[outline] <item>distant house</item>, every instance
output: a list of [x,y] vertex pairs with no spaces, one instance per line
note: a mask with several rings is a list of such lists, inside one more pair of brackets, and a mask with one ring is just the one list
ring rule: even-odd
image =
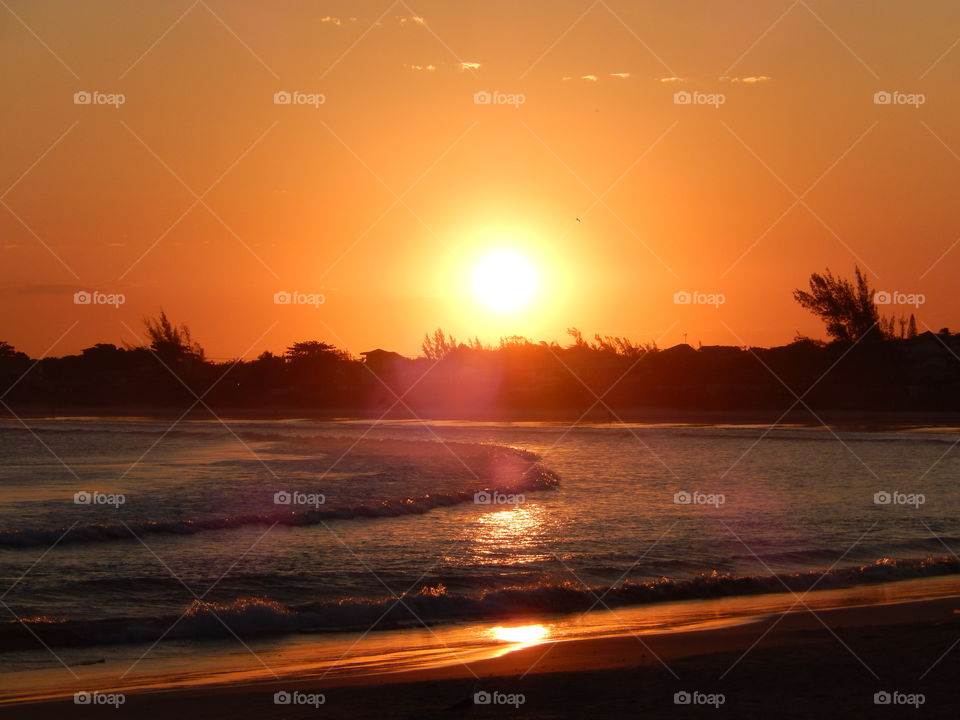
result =
[[908,352],[913,368],[913,376],[915,380],[930,382],[940,382],[948,378],[950,367],[957,361],[948,346],[949,338],[944,338],[928,331],[906,341],[909,348]]
[[704,345],[699,348],[699,351],[702,355],[714,358],[741,358],[746,351],[738,346],[714,345]]
[[664,356],[690,356],[690,354],[696,352],[693,347],[686,343],[681,343],[662,350],[661,353]]
[[396,363],[405,359],[403,356],[396,352],[384,350],[379,348],[369,351],[359,353],[364,359],[365,364],[369,366],[373,371],[378,373],[383,370],[393,367]]

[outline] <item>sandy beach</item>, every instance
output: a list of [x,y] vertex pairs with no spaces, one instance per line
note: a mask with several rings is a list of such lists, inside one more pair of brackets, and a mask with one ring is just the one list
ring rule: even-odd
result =
[[[955,717],[955,678],[960,665],[960,655],[950,652],[960,636],[960,597],[780,614],[750,618],[739,624],[718,628],[534,644],[495,658],[412,671],[315,680],[293,677],[278,681],[238,681],[220,685],[127,693],[120,707],[75,705],[73,698],[45,699],[3,707],[4,718],[51,718],[109,713],[107,717],[167,718],[172,717],[288,718],[293,717],[381,718],[437,718],[686,717],[693,713],[717,713],[725,717],[884,717],[921,708],[924,717]],[[293,704],[275,704],[275,693],[287,693]],[[875,703],[877,693],[889,693],[890,705]]]

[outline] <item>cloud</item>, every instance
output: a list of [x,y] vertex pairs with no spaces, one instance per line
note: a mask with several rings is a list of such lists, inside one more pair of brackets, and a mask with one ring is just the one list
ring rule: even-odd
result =
[[433,72],[447,68],[456,68],[460,71],[469,70],[475,70],[481,68],[481,63],[469,62],[460,62],[455,64],[445,63],[416,64],[408,63],[404,63],[403,67],[408,70],[414,71]]
[[772,80],[772,78],[768,76],[757,76],[735,77],[722,76],[719,79],[726,82],[737,83],[753,84],[767,82]]
[[659,78],[659,82],[664,83],[682,83],[686,82],[686,79],[680,77],[672,76],[670,77],[665,77]]
[[400,24],[403,25],[410,23],[422,26],[426,24],[425,19],[419,16],[412,16],[408,17],[399,17],[398,19]]
[[[590,82],[598,82],[601,76],[596,74],[586,74],[579,76],[562,76],[560,80],[566,81],[578,79]],[[607,73],[602,76],[604,79],[609,78],[625,79],[630,77],[632,73],[624,72],[618,72],[616,73]]]
[[320,23],[331,24],[336,26],[340,26],[347,22],[354,23],[358,21],[356,17],[343,18],[330,16],[326,16],[320,19]]

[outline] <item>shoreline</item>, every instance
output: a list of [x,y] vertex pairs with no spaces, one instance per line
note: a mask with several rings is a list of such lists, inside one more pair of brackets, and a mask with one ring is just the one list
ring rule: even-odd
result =
[[[415,415],[408,412],[391,413],[385,416],[377,412],[363,412],[352,409],[313,410],[294,407],[242,408],[212,408],[218,418],[243,421],[291,421],[340,422],[414,421],[510,424],[514,423],[607,424],[633,423],[655,425],[741,425],[822,427],[826,424],[837,429],[864,431],[879,430],[936,429],[960,429],[960,411],[942,411],[822,410],[815,415],[804,409],[794,410],[784,415],[782,410],[763,409],[705,410],[674,408],[634,408],[612,413],[605,410],[586,413],[576,409],[538,412],[493,412],[464,415],[426,411]],[[115,407],[70,407],[28,406],[12,414],[6,410],[0,412],[0,419],[14,420],[18,418],[56,420],[114,419],[163,421],[181,418],[182,410],[163,406]],[[214,417],[209,410],[195,409],[183,417],[184,421],[208,420]]]
[[[140,720],[193,713],[208,707],[216,715],[229,715],[235,719],[289,717],[290,707],[273,704],[274,693],[285,691],[325,697],[321,712],[344,718],[493,717],[508,711],[514,717],[582,717],[582,713],[558,700],[576,686],[604,694],[605,703],[595,706],[593,717],[637,717],[621,710],[631,702],[645,702],[664,716],[691,710],[674,704],[673,692],[722,693],[728,698],[720,710],[731,711],[746,691],[751,703],[773,702],[784,694],[797,669],[825,684],[853,676],[863,692],[849,693],[845,701],[860,709],[852,715],[859,717],[874,707],[871,695],[886,688],[924,692],[931,700],[924,709],[929,712],[938,696],[943,702],[943,717],[956,716],[945,687],[951,687],[960,665],[960,651],[954,656],[948,651],[960,635],[960,594],[926,599],[914,599],[821,609],[757,615],[717,627],[695,627],[652,632],[532,643],[495,656],[411,670],[324,677],[306,671],[280,679],[251,677],[226,683],[126,692],[125,702],[109,717],[135,716]],[[5,717],[52,718],[87,710],[62,695],[3,704]],[[471,694],[482,691],[525,695],[521,707],[474,706]],[[883,674],[879,667],[896,663],[901,671]],[[309,706],[296,709],[299,717],[318,711]],[[919,679],[942,656],[934,671]]]

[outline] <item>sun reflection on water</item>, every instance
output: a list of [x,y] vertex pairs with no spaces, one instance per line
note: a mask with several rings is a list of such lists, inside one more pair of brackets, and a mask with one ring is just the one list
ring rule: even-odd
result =
[[546,639],[549,633],[548,628],[540,624],[533,624],[524,626],[506,627],[500,626],[492,628],[489,632],[493,638],[504,642],[517,643],[522,643],[528,645],[535,644]]
[[491,564],[507,562],[512,565],[523,564],[547,560],[550,556],[542,551],[542,537],[546,532],[550,519],[545,507],[529,504],[484,513],[478,517],[476,523],[471,530],[472,550],[475,554],[474,561],[483,564]]

